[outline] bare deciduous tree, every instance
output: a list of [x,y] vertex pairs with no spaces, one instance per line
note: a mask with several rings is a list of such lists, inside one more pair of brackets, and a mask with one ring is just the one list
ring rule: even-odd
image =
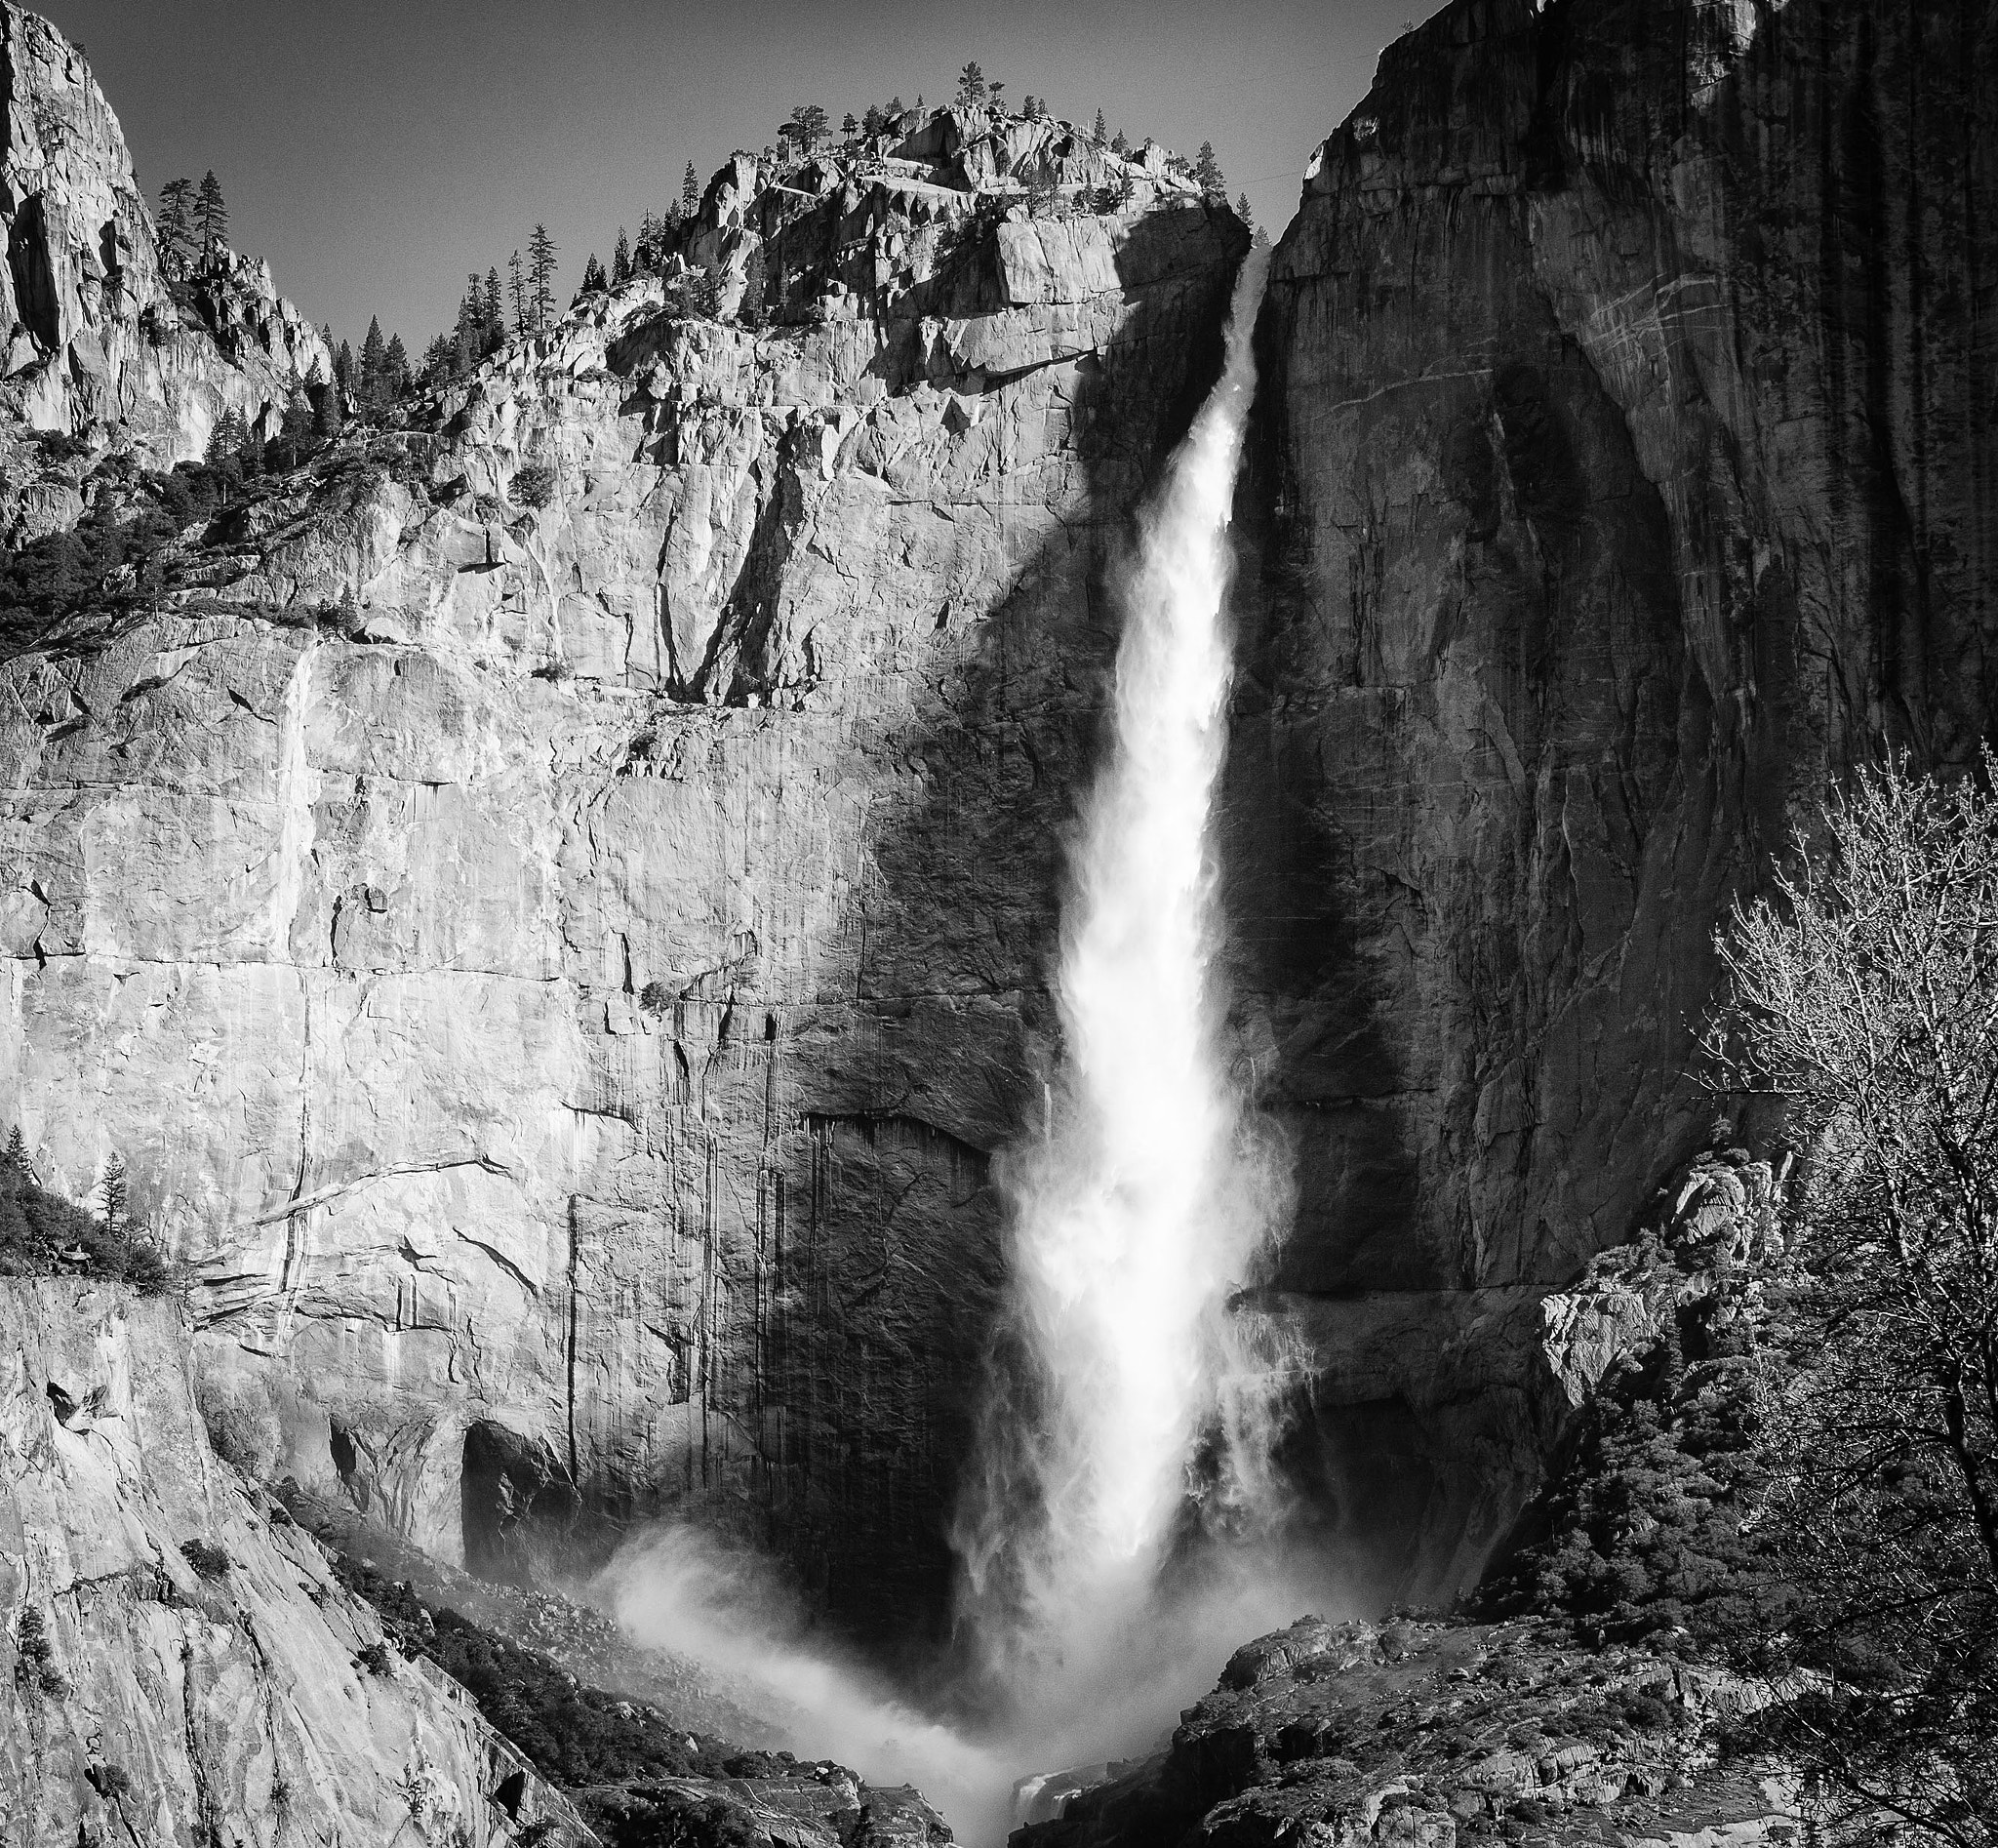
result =
[[1790,1253],[1769,1285],[1788,1352],[1767,1371],[1761,1442],[1774,1481],[1763,1514],[1792,1598],[1746,1650],[1779,1695],[1761,1730],[1844,1796],[1849,1812],[1886,1811],[1965,1847],[1998,1841],[1998,806],[1988,755],[1981,776],[1944,783],[1914,776],[1903,761],[1865,775],[1827,812],[1822,841],[1770,898],[1738,911],[1718,943],[1736,996],[1707,1041],[1731,1086],[1781,1097],[1802,1160]]

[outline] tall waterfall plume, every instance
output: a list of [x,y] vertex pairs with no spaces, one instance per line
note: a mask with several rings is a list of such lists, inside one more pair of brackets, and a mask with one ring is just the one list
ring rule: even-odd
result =
[[1244,1401],[1227,1306],[1267,1230],[1269,1188],[1219,1043],[1219,925],[1211,820],[1224,748],[1232,656],[1222,603],[1230,575],[1229,511],[1256,378],[1252,335],[1266,272],[1266,250],[1250,254],[1234,291],[1223,370],[1144,511],[1124,584],[1125,627],[1116,667],[1113,746],[1084,805],[1070,852],[1058,984],[1063,1064],[1049,1086],[1044,1132],[1009,1153],[1000,1170],[1010,1204],[1012,1293],[1006,1344],[958,1527],[969,1619],[987,1657],[1022,1696],[1059,1664],[1073,1670],[1079,1640],[1143,1609],[1184,1505],[1195,1449],[1219,1431],[1223,1484],[1231,1471],[1227,1434]]

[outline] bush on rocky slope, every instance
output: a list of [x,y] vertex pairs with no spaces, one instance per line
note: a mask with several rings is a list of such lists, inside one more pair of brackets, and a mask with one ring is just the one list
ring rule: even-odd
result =
[[916,1822],[929,1841],[948,1841],[948,1831],[912,1791],[871,1791],[851,1773],[831,1763],[801,1763],[788,1751],[744,1751],[717,1738],[673,1727],[659,1709],[584,1686],[549,1657],[510,1642],[452,1609],[426,1604],[411,1588],[328,1547],[340,1583],[371,1604],[401,1653],[434,1663],[468,1691],[485,1718],[524,1751],[539,1773],[573,1799],[609,1848],[742,1848],[772,1839],[766,1822],[788,1819],[800,1848],[884,1838],[865,1834],[868,1814],[878,1808]]
[[1743,1270],[1703,1276],[1681,1301],[1695,1252],[1669,1253],[1655,1233],[1592,1266],[1590,1282],[1667,1294],[1662,1336],[1616,1361],[1599,1382],[1566,1452],[1471,1601],[1472,1614],[1490,1620],[1535,1616],[1564,1619],[1581,1643],[1638,1642],[1692,1655],[1726,1651],[1773,1620],[1783,1599],[1764,1544],[1744,1526],[1768,1478],[1756,1446],[1755,1375],[1762,1322],[1759,1285]]
[[80,1275],[126,1282],[146,1294],[160,1293],[171,1283],[171,1269],[159,1250],[141,1230],[127,1224],[107,1224],[65,1198],[39,1185],[19,1153],[17,1145],[0,1157],[0,1276]]
[[661,1777],[724,1777],[737,1752],[728,1743],[672,1730],[655,1712],[579,1683],[550,1658],[510,1643],[448,1608],[429,1609],[405,1585],[390,1582],[365,1564],[336,1552],[335,1570],[344,1587],[369,1601],[404,1655],[430,1659],[468,1690],[489,1721],[514,1741],[550,1781],[569,1790]]
[[0,490],[19,502],[53,493],[83,504],[73,521],[0,552],[0,663],[36,648],[75,651],[100,640],[105,627],[152,607],[190,582],[185,569],[208,546],[227,547],[267,533],[289,517],[289,498],[322,489],[352,499],[374,483],[392,477],[416,493],[428,493],[428,476],[412,438],[356,435],[328,443],[257,446],[258,467],[249,474],[233,451],[207,462],[180,462],[167,472],[146,471],[129,455],[112,453],[79,475],[69,457],[41,446],[15,455]]

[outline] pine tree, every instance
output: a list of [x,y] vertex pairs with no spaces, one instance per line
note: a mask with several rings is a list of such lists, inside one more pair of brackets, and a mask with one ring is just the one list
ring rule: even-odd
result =
[[1093,139],[1100,144],[1109,141],[1110,134],[1104,113],[1099,106],[1096,115],[1093,132]]
[[509,258],[509,277],[508,286],[514,316],[515,333],[523,335],[527,332],[527,299],[525,278],[521,254],[517,251]]
[[103,1209],[102,1222],[106,1235],[114,1238],[126,1235],[130,1228],[127,1169],[122,1154],[113,1152],[107,1161],[102,1185]]
[[386,408],[385,344],[379,324],[379,317],[372,317],[360,356],[357,397],[363,419],[377,420]]
[[313,400],[313,434],[323,440],[330,441],[340,436],[342,421],[342,410],[340,402],[340,387],[338,382],[325,380],[316,361],[309,385]]
[[246,418],[244,422],[242,441],[238,453],[238,461],[245,476],[256,476],[263,473],[265,466],[265,442],[259,429],[260,419],[256,422]]
[[744,285],[737,316],[742,324],[753,329],[760,329],[768,324],[767,301],[769,276],[763,244],[759,241],[751,246],[744,262]]
[[1120,128],[1111,141],[1111,150],[1121,158],[1129,158],[1131,153],[1131,145],[1125,133]]
[[859,124],[853,112],[849,111],[843,119],[842,132],[847,138],[853,138],[859,133]]
[[205,464],[212,468],[220,467],[239,456],[245,440],[245,422],[240,413],[232,408],[226,410],[214,425],[204,456]]
[[619,229],[611,272],[611,283],[614,288],[621,286],[630,280],[633,272],[629,245],[625,229],[620,225]]
[[194,189],[190,181],[182,178],[168,181],[161,189],[160,253],[163,266],[171,279],[179,279],[186,274],[193,247],[194,227]]
[[432,339],[425,350],[423,364],[423,378],[430,385],[438,385],[448,381],[454,370],[456,355],[456,343],[451,337],[440,334]]
[[957,83],[956,100],[961,107],[974,107],[984,102],[988,93],[987,85],[980,66],[976,60],[970,60],[963,68]]
[[1211,201],[1225,204],[1225,184],[1221,170],[1210,141],[1202,141],[1193,169],[1193,176],[1205,196]]
[[861,128],[864,135],[871,138],[881,134],[887,126],[888,119],[884,110],[878,105],[870,104],[864,112],[861,119]]
[[579,293],[579,298],[594,293],[600,293],[608,289],[609,281],[603,266],[592,251],[586,261]]
[[309,447],[314,432],[315,413],[312,403],[301,383],[295,381],[287,394],[278,439],[283,466],[297,467]]
[[557,247],[543,224],[538,223],[531,238],[529,250],[531,294],[535,328],[538,332],[546,329],[553,317]]
[[683,217],[692,218],[698,215],[701,202],[701,194],[694,163],[690,160],[687,164],[683,179],[681,201]]
[[209,170],[200,185],[196,210],[196,230],[203,253],[226,244],[229,218],[220,183],[214,172]]
[[32,1179],[32,1165],[20,1127],[17,1123],[12,1129],[4,1153],[0,1158],[0,1171],[10,1172],[23,1179]]
[[410,364],[405,346],[398,334],[390,337],[384,353],[383,368],[390,402],[401,397],[408,388],[410,374]]
[[485,285],[483,306],[483,319],[490,336],[495,330],[503,338],[504,314],[500,281],[497,267],[489,267]]
[[343,340],[335,355],[334,370],[335,382],[342,393],[353,395],[356,391],[356,381],[355,358],[350,344]]
[[828,120],[825,110],[818,103],[796,105],[779,133],[798,145],[804,155],[809,156],[827,134]]
[[1236,205],[1236,214],[1246,228],[1250,229],[1253,235],[1258,228],[1247,194],[1244,192],[1239,195]]

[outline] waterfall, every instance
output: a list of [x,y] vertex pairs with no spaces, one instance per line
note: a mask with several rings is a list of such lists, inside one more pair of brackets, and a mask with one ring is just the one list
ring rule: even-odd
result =
[[[955,1523],[971,1673],[949,1693],[950,1724],[905,1706],[805,1633],[750,1559],[684,1528],[654,1534],[611,1574],[621,1620],[652,1641],[716,1662],[812,1713],[813,1732],[881,1779],[908,1778],[943,1803],[964,1841],[999,1848],[1021,1816],[1017,1781],[1023,1770],[1096,1764],[1146,1748],[1243,1640],[1322,1600],[1285,1559],[1258,1474],[1270,1356],[1253,1318],[1227,1308],[1284,1203],[1224,1059],[1212,813],[1223,755],[1232,663],[1222,604],[1230,571],[1227,520],[1255,382],[1251,338],[1269,254],[1253,251],[1235,287],[1222,373],[1140,516],[1138,542],[1118,582],[1124,607],[1110,753],[1082,805],[1071,844],[1057,985],[1063,1050],[1037,1131],[998,1164],[1009,1206],[1012,1292],[992,1371],[992,1389]],[[1202,1498],[1229,1542],[1185,1570],[1188,1506]]]
[[1219,1429],[1225,1485],[1233,1361],[1226,1305],[1268,1228],[1268,1191],[1219,1043],[1219,926],[1211,819],[1224,749],[1232,657],[1221,604],[1230,576],[1229,510],[1256,379],[1252,336],[1268,256],[1258,249],[1248,258],[1234,291],[1223,370],[1145,508],[1122,587],[1126,623],[1116,666],[1113,745],[1084,804],[1070,851],[1057,987],[1063,1049],[1041,1134],[1001,1161],[1010,1216],[1011,1300],[997,1376],[956,1531],[967,1586],[965,1612],[991,1663],[1023,1698],[1059,1664],[1074,1668],[1079,1640],[1130,1623],[1144,1608],[1186,1501],[1195,1450]]

